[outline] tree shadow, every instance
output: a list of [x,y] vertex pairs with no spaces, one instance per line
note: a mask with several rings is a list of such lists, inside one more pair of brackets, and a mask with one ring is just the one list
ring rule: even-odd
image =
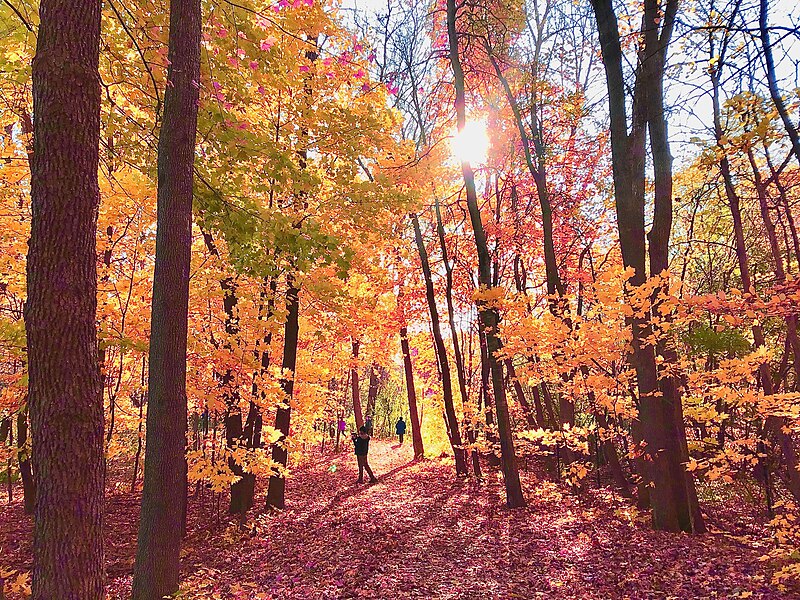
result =
[[381,474],[376,474],[378,480],[374,485],[364,484],[352,484],[333,496],[327,505],[309,513],[305,519],[306,523],[310,522],[321,516],[330,512],[347,500],[356,497],[372,487],[380,485],[388,480],[390,480],[400,473],[418,462],[414,459],[404,464],[400,465],[385,473]]

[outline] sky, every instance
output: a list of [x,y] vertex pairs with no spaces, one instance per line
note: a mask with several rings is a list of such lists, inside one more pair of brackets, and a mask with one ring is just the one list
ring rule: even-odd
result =
[[[701,63],[693,72],[691,68],[673,69],[665,87],[665,103],[669,110],[670,136],[673,151],[678,165],[693,158],[697,151],[690,140],[696,136],[704,137],[708,135],[708,127],[711,121],[711,100],[708,91],[708,76]],[[775,58],[782,89],[789,90],[800,85],[800,33],[785,39],[775,53]],[[800,22],[800,0],[772,0],[770,7],[770,26],[797,27]],[[388,0],[341,0],[341,8],[346,11],[356,11],[363,14],[375,15],[385,9]],[[680,31],[676,31],[672,46],[673,50],[670,59],[672,65],[690,63],[694,58],[681,53],[680,47]],[[595,78],[599,86],[604,84],[604,77]],[[756,70],[763,79],[763,70],[759,64]],[[684,9],[691,6],[691,2],[683,2]],[[598,89],[598,98],[606,93]],[[774,33],[773,42],[779,37]],[[743,0],[749,3],[759,0]],[[762,93],[766,93],[766,88],[762,88]]]

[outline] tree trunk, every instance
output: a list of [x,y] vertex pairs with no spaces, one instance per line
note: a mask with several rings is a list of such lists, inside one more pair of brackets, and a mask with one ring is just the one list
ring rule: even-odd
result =
[[352,400],[356,424],[356,428],[359,429],[364,425],[364,420],[361,403],[360,396],[359,377],[357,360],[359,356],[360,343],[357,339],[352,342],[352,355],[355,362],[353,367],[351,370],[351,378]]
[[[773,269],[777,283],[783,285],[786,281],[786,272],[775,227],[769,212],[770,208],[768,202],[766,185],[761,176],[752,148],[748,148],[747,153],[748,159],[752,169],[759,206],[773,260]],[[800,341],[798,337],[796,316],[790,314],[785,317],[787,329],[786,333],[787,341],[792,351],[796,371],[800,366]]]
[[490,387],[491,369],[487,349],[485,332],[481,328],[479,331],[479,341],[481,361],[481,395],[484,402],[485,420],[487,428],[487,437],[496,441],[495,435],[490,431],[494,424],[494,419],[492,393]]
[[548,423],[544,416],[543,403],[542,404],[540,389],[538,385],[534,385],[532,389],[532,393],[534,401],[534,405],[536,413],[536,419],[542,428],[548,427]]
[[199,97],[201,20],[200,0],[172,0],[170,8],[169,62],[163,117],[158,146],[158,215],[150,342],[144,483],[138,543],[132,590],[133,600],[157,600],[178,590],[180,564],[180,548],[186,510],[187,467],[185,457],[187,423],[186,362],[192,213],[193,171]]
[[[10,417],[5,417],[0,423],[0,444],[5,444],[8,439],[9,443],[13,442],[11,429],[12,421]],[[6,463],[6,477],[8,500],[7,499],[9,506],[13,501],[13,486],[11,474],[12,462],[11,457],[9,456]]]
[[[643,41],[634,82],[631,121],[629,134],[622,52],[617,18],[611,0],[591,0],[599,33],[608,88],[611,124],[612,162],[620,243],[624,266],[633,270],[630,286],[639,287],[647,281],[645,234],[645,151],[646,129],[650,127],[652,149],[659,155],[655,158],[656,196],[650,253],[652,275],[659,275],[667,257],[666,249],[671,219],[671,160],[666,142],[666,124],[663,117],[663,75],[667,49],[674,25],[677,0],[668,0],[662,13],[656,0],[645,0],[642,24]],[[689,488],[694,483],[683,465],[680,439],[683,423],[677,424],[680,396],[667,379],[660,379],[654,349],[647,341],[653,333],[648,316],[637,315],[628,319],[633,335],[630,359],[637,375],[640,421],[644,438],[648,477],[652,485],[651,496],[653,525],[655,529],[694,531],[702,531],[702,520],[698,521],[699,512],[692,509]]]
[[[438,236],[442,251],[442,259],[446,274],[446,284],[445,293],[449,326],[454,353],[454,358],[463,410],[465,410],[469,403],[464,362],[455,322],[455,311],[453,303],[453,273],[452,266],[449,260],[443,223],[438,197],[434,197],[434,201]],[[474,476],[478,479],[482,478],[478,451],[473,447],[471,454]],[[477,437],[472,427],[465,425],[467,438],[470,444],[475,444]]]
[[[648,54],[655,59],[649,61],[648,69],[652,71],[647,99],[649,103],[647,116],[654,175],[654,202],[653,223],[648,236],[651,277],[669,271],[669,243],[673,209],[672,198],[673,190],[672,163],[663,98],[663,85],[667,46],[670,37],[661,38],[651,29],[646,34]],[[685,469],[685,465],[689,459],[680,388],[678,378],[663,367],[659,375],[659,385],[663,415],[660,420],[665,424],[665,439],[669,456],[670,477],[674,500],[678,508],[679,526],[683,530],[703,534],[706,530],[697,495],[693,474]],[[660,339],[656,345],[656,352],[666,366],[678,364],[678,354],[672,339]],[[659,6],[653,1],[646,4],[648,19],[656,25],[659,21]],[[659,293],[669,294],[669,283],[665,282],[654,294],[653,313],[658,314]],[[672,321],[670,313],[666,313],[662,318],[668,323]],[[675,18],[668,13],[667,18]]]
[[421,434],[420,423],[417,405],[417,399],[414,381],[408,338],[407,328],[404,325],[400,330],[401,347],[404,364],[405,380],[406,384],[412,432],[412,438],[415,458],[420,459],[424,457],[424,447]]
[[457,475],[467,475],[468,471],[465,452],[460,432],[459,422],[453,400],[452,381],[449,362],[441,331],[440,322],[430,267],[426,248],[422,236],[419,220],[416,214],[412,214],[411,217],[415,233],[415,239],[419,254],[426,287],[426,296],[429,309],[434,340],[434,345],[440,369],[445,412],[450,441],[454,455]]
[[[499,336],[499,314],[496,308],[491,307],[482,301],[477,304],[486,339],[487,354],[491,372],[491,377],[501,450],[502,468],[504,475],[507,505],[512,508],[525,506],[516,459],[514,445],[503,380],[502,366],[496,355],[502,346]],[[462,172],[466,189],[467,204],[474,235],[479,265],[479,283],[483,291],[487,291],[492,287],[491,268],[491,261],[477,198],[473,170],[468,162],[462,162]],[[458,130],[462,131],[466,124],[465,79],[460,59],[458,45],[458,36],[456,27],[457,13],[455,0],[447,0],[447,24],[450,62],[454,77],[454,84],[456,95],[455,104]]]
[[[622,469],[613,441],[607,438],[599,440],[600,449],[609,467],[616,486],[624,498],[632,498],[630,487]],[[609,426],[607,418],[602,409],[598,407],[596,416],[599,427],[607,431],[609,430]],[[590,401],[595,405],[593,397]]]
[[93,0],[72,3],[61,0],[42,0],[35,58],[32,65],[34,118],[34,148],[30,163],[32,216],[27,266],[27,298],[24,317],[27,336],[28,393],[32,435],[32,464],[37,492],[33,539],[32,598],[97,599],[104,597],[103,528],[104,459],[103,454],[104,415],[96,327],[96,224],[100,197],[98,179],[101,82],[98,74],[101,2]]
[[[219,380],[226,406],[224,421],[227,449],[232,453],[240,445],[251,447],[246,440],[240,405],[240,395],[235,380],[235,374],[228,368],[224,373],[215,372],[215,378]],[[247,511],[252,505],[255,477],[252,473],[246,473],[243,467],[231,455],[228,460],[229,468],[238,479],[230,487],[229,514],[238,514],[242,523],[245,519]],[[220,280],[220,287],[223,294],[223,307],[225,314],[225,339],[222,345],[229,351],[232,347],[232,340],[239,335],[239,324],[237,311],[238,301],[236,282],[232,277],[226,276]],[[202,233],[206,247],[213,256],[220,260],[220,254],[211,234],[203,230]],[[251,401],[250,413],[252,416],[254,405]],[[216,348],[220,345],[213,341]]]
[[[272,460],[284,468],[287,466],[288,456],[287,441],[290,429],[291,406],[295,376],[299,335],[299,289],[296,285],[294,275],[288,275],[286,296],[287,314],[284,337],[284,351],[282,367],[287,376],[282,379],[281,386],[285,396],[283,404],[279,406],[276,415],[275,428],[281,432],[281,437],[272,447]],[[283,509],[285,505],[285,475],[281,473],[270,477],[266,503],[268,507]]]

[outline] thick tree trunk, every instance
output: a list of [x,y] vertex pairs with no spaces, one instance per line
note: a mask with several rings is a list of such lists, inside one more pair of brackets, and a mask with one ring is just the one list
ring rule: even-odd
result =
[[[669,36],[661,38],[650,29],[646,35],[648,53],[655,60],[650,60],[651,82],[648,96],[648,125],[654,174],[654,207],[653,222],[648,238],[651,277],[668,272],[669,268],[669,240],[672,222],[673,203],[672,155],[670,151],[663,98],[664,67],[666,63],[666,53]],[[683,530],[702,534],[706,530],[698,499],[693,474],[684,468],[689,459],[680,387],[677,377],[663,370],[659,374],[659,385],[663,415],[661,419],[665,425],[671,484],[674,501],[678,507],[679,526]],[[656,350],[664,365],[678,365],[677,351],[671,339],[657,341]],[[648,17],[654,24],[658,23],[659,7],[652,1],[646,4]],[[657,308],[659,292],[669,293],[668,282],[653,296],[654,314],[660,314]],[[664,317],[667,322],[672,320],[668,312]]]
[[[666,143],[666,129],[662,114],[654,114],[663,103],[662,88],[666,52],[674,24],[677,0],[668,0],[662,13],[656,0],[645,0],[642,24],[643,41],[634,83],[631,121],[629,134],[623,62],[618,23],[611,0],[591,0],[599,33],[608,87],[611,122],[612,160],[618,226],[623,264],[635,272],[629,283],[636,288],[647,281],[645,234],[645,151],[646,129],[649,124],[656,158],[656,201],[654,211],[654,226],[651,232],[651,269],[655,266],[659,275],[666,262],[671,214],[671,161]],[[636,315],[628,320],[633,332],[631,362],[636,371],[639,402],[639,417],[644,439],[648,478],[652,484],[651,496],[653,528],[674,531],[702,531],[702,523],[698,511],[693,510],[689,488],[693,483],[683,464],[680,439],[683,423],[677,423],[680,398],[670,382],[659,378],[655,350],[647,341],[653,333],[648,317]]]
[[454,454],[457,475],[468,475],[466,456],[461,436],[458,417],[454,406],[451,374],[449,361],[443,339],[430,266],[427,252],[422,235],[419,220],[416,214],[412,214],[411,218],[415,233],[415,237],[426,287],[426,296],[430,314],[435,348],[441,373],[441,377],[445,412],[450,441]]
[[96,224],[100,197],[98,179],[101,82],[98,74],[101,8],[100,1],[42,0],[39,6],[40,24],[32,68],[34,117],[33,155],[30,160],[32,216],[27,266],[27,298],[24,317],[27,336],[28,391],[32,436],[32,463],[37,493],[34,522],[32,593],[33,599],[98,599],[104,597],[103,524],[104,461],[103,456],[104,415],[96,329]]
[[400,329],[401,350],[403,355],[405,379],[406,384],[412,433],[412,438],[415,458],[420,459],[424,457],[424,448],[420,426],[421,424],[417,404],[417,399],[413,376],[412,363],[410,353],[407,328],[405,326]]
[[193,172],[199,96],[201,17],[200,0],[172,0],[170,8],[169,65],[164,101],[164,111],[158,146],[158,216],[150,341],[144,482],[137,552],[132,591],[134,600],[157,600],[178,590],[180,564],[180,548],[186,510],[187,467],[185,457],[187,422],[186,367],[193,186]]
[[[484,302],[479,302],[478,307],[483,328],[486,338],[487,354],[491,372],[491,377],[501,450],[502,469],[504,475],[507,505],[512,508],[525,506],[519,475],[503,379],[502,366],[496,355],[502,346],[499,336],[499,314],[496,308],[490,307]],[[467,204],[474,235],[479,265],[479,283],[482,289],[487,290],[492,288],[491,261],[477,198],[473,170],[468,162],[462,162],[462,172],[466,189]],[[454,77],[454,84],[456,95],[455,104],[458,130],[462,131],[466,124],[465,79],[459,54],[457,27],[456,29],[457,11],[455,0],[447,0],[447,25],[450,62]]]
[[[288,459],[288,449],[287,442],[290,429],[291,407],[295,377],[299,336],[299,290],[296,286],[294,276],[290,274],[287,278],[287,290],[286,294],[287,316],[284,333],[284,351],[282,367],[287,376],[282,379],[281,386],[285,396],[283,404],[279,406],[276,415],[275,428],[281,432],[281,437],[272,447],[272,460],[285,469]],[[270,477],[266,503],[268,507],[283,509],[285,505],[285,476],[281,473]]]

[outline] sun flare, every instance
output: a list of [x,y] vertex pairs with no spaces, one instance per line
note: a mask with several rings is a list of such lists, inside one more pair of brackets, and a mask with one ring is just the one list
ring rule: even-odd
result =
[[486,119],[479,120],[468,120],[465,125],[464,129],[454,135],[451,141],[451,150],[454,157],[461,162],[468,162],[472,165],[478,165],[486,163],[490,144],[488,134]]

